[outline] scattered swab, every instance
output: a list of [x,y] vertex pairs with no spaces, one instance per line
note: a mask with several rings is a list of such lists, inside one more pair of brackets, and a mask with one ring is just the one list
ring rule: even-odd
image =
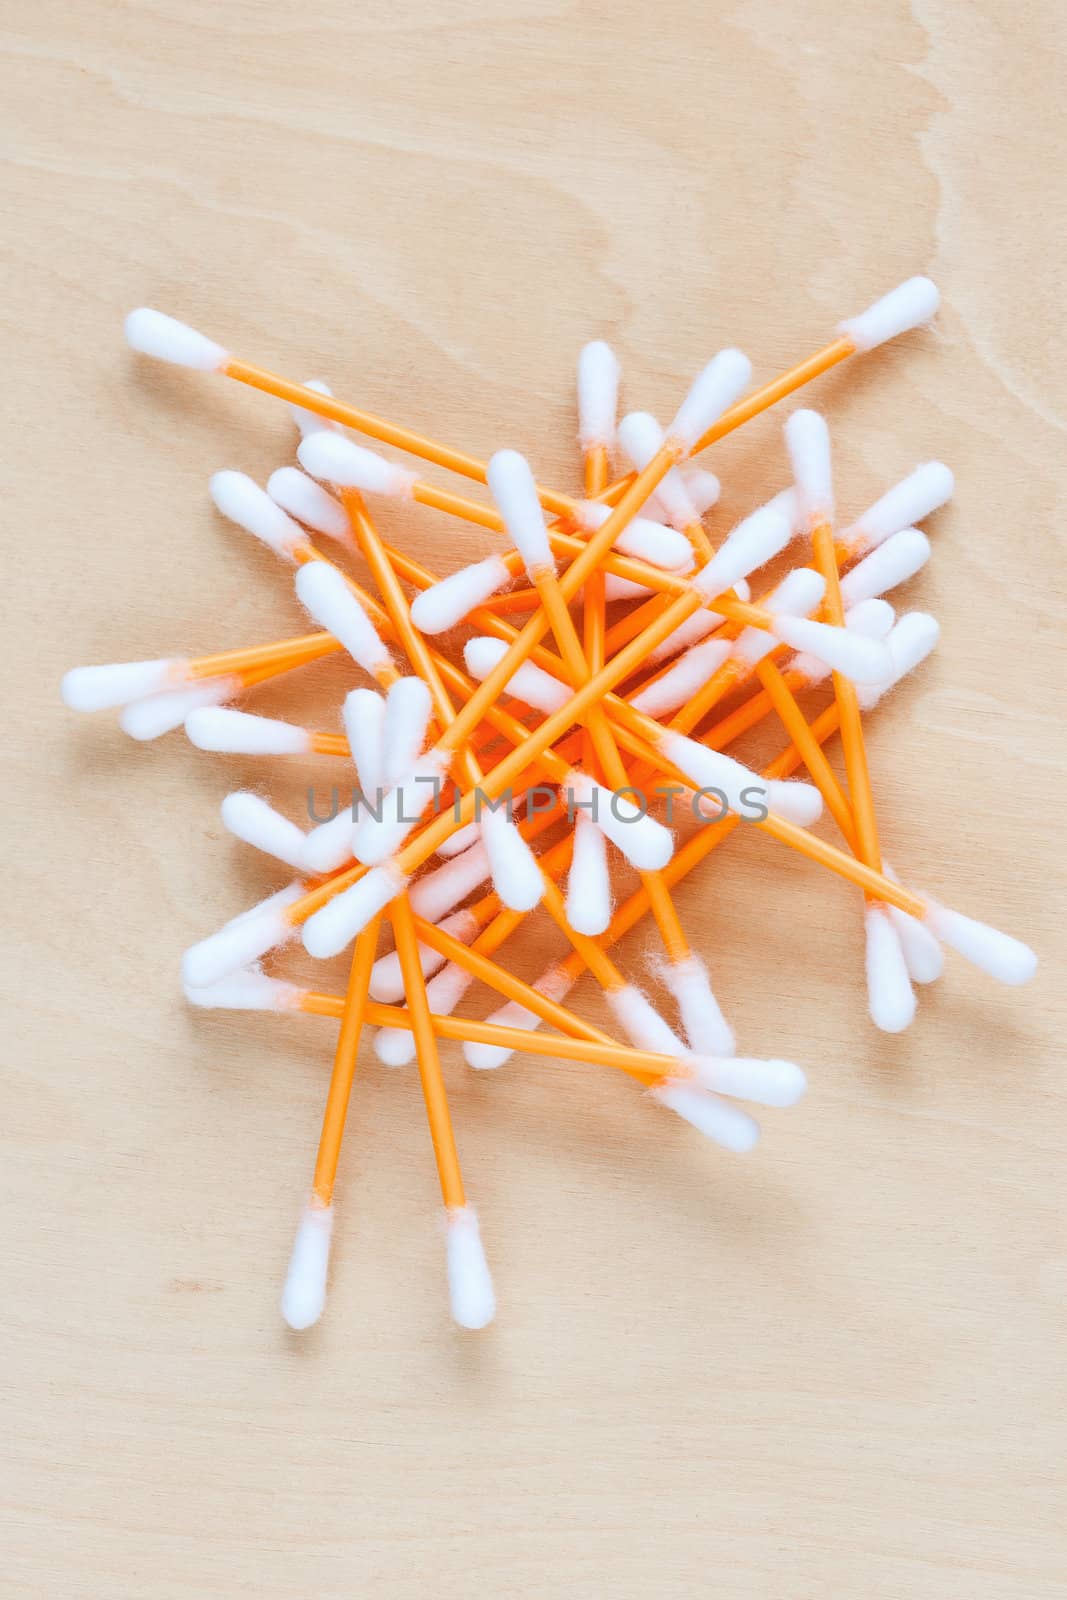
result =
[[[931,651],[938,625],[920,612],[896,619],[881,595],[921,569],[930,546],[914,525],[952,493],[948,469],[927,462],[835,537],[828,451],[820,419],[801,411],[788,427],[798,489],[739,522],[725,540],[709,538],[699,519],[718,496],[718,481],[686,459],[830,367],[928,320],[938,301],[930,280],[912,279],[843,324],[832,343],[743,398],[750,365],[737,351],[724,351],[697,376],[668,430],[634,413],[617,430],[637,472],[608,484],[620,375],[615,355],[599,342],[583,351],[578,378],[584,499],[465,454],[240,360],[198,332],[146,309],[129,317],[130,344],[156,357],[235,378],[287,401],[303,438],[298,458],[311,475],[339,486],[340,499],[294,467],[273,473],[266,493],[241,473],[216,474],[211,493],[222,511],[299,568],[297,592],[325,633],[221,655],[77,670],[63,686],[76,708],[122,706],[121,726],[143,739],[181,723],[204,748],[260,755],[351,755],[365,799],[305,835],[260,796],[238,792],[223,803],[228,827],[304,875],[185,952],[182,978],[196,1006],[312,1012],[342,1021],[313,1190],[297,1239],[282,1305],[292,1326],[309,1327],[324,1306],[332,1217],[332,1184],[361,1023],[372,1023],[383,1060],[418,1060],[447,1216],[450,1293],[457,1323],[483,1327],[493,1314],[493,1290],[458,1168],[436,1039],[460,1040],[472,1066],[496,1067],[544,1021],[543,1053],[616,1065],[705,1134],[733,1151],[752,1148],[759,1128],[731,1099],[786,1107],[804,1091],[803,1073],[790,1063],[738,1055],[703,961],[687,946],[669,890],[749,814],[755,826],[864,891],[870,1011],[878,1026],[895,1031],[910,1021],[916,984],[939,975],[942,939],[1006,982],[1025,982],[1035,962],[1027,946],[915,894],[882,869],[858,718]],[[517,549],[440,579],[378,538],[357,491],[395,496],[512,536]],[[251,685],[341,647],[375,682],[346,701],[346,738],[233,709]],[[357,941],[346,999],[304,991],[251,965],[301,932],[308,952],[323,958]],[[685,1043],[606,951],[646,913],[657,921],[668,959],[653,963],[681,1018]],[[518,982],[492,957],[540,901],[571,949],[534,987]],[[500,510],[426,483],[414,471],[351,442],[341,425],[490,486]],[[671,833],[645,811],[643,794],[664,782],[684,788],[704,821],[674,855]],[[819,570],[795,569],[770,597],[752,603],[746,578],[784,551],[795,533],[811,534]],[[761,774],[725,749],[771,710],[783,721],[791,745]],[[628,1047],[586,1024],[560,1000],[584,969],[596,976]],[[310,538],[323,533],[365,557],[385,608],[320,556]],[[469,616],[478,635],[464,651],[474,684],[418,633],[442,633]],[[641,887],[614,908],[608,835],[641,871]],[[451,1015],[475,980],[504,999],[486,1024]],[[508,812],[518,792],[549,782],[550,812],[517,825]],[[796,696],[832,671],[836,701],[809,725]],[[853,855],[805,831],[825,800]],[[838,727],[846,749],[847,799],[821,747]],[[755,691],[692,738],[715,704],[755,675]],[[389,906],[397,950],[374,961],[378,916]],[[604,605],[622,594],[640,603],[606,627]],[[537,860],[529,843],[550,825],[563,833]],[[585,611],[580,636],[567,607],[580,596]],[[405,1009],[369,997],[370,983],[400,1000]],[[428,805],[448,776],[447,806]],[[791,781],[802,762],[814,783]],[[512,587],[525,565],[532,588]]]
[[186,717],[185,729],[190,741],[201,750],[217,752],[262,755],[297,755],[313,753],[315,746],[315,736],[307,730],[282,720],[268,718],[224,707],[208,706],[195,709]]

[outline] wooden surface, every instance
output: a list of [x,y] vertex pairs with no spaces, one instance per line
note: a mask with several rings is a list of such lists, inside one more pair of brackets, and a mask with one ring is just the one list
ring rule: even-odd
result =
[[[3,9],[5,430],[8,531],[5,937],[3,1594],[164,1600],[520,1597],[1031,1600],[1067,1595],[1062,1528],[1064,1241],[1062,1229],[1064,628],[1063,11],[1057,5],[977,3],[562,5],[546,0],[429,0],[373,10],[336,0],[305,8],[247,0],[8,0]],[[292,451],[287,418],[267,399],[130,358],[120,319],[136,303],[159,305],[295,377],[322,373],[345,395],[479,452],[518,442],[554,483],[576,482],[572,368],[585,339],[608,336],[623,357],[627,403],[669,412],[694,366],[735,341],[766,377],[823,342],[837,320],[915,271],[930,271],[947,299],[936,328],[821,382],[810,395],[832,418],[841,506],[852,514],[919,460],[943,456],[958,473],[958,499],[930,524],[935,559],[901,600],[936,611],[944,630],[938,656],[871,719],[871,749],[887,853],[908,879],[1033,941],[1044,963],[1029,991],[999,990],[954,958],[907,1036],[880,1038],[866,1021],[856,897],[748,829],[678,896],[747,1050],[804,1060],[812,1091],[795,1113],[768,1113],[759,1152],[732,1159],[649,1107],[616,1076],[522,1058],[493,1078],[447,1063],[463,1158],[497,1279],[500,1319],[487,1337],[458,1336],[447,1321],[434,1179],[415,1075],[368,1066],[353,1100],[328,1315],[310,1338],[286,1336],[275,1307],[319,1118],[334,1029],[311,1019],[189,1014],[177,992],[179,952],[282,879],[220,831],[218,800],[265,768],[195,753],[178,734],[147,748],[57,705],[66,665],[248,644],[300,627],[285,572],[211,511],[205,480],[225,464],[263,475]],[[780,413],[755,423],[714,457],[726,487],[717,530],[784,481]],[[382,521],[425,560],[450,569],[487,543],[423,512]],[[348,676],[335,665],[256,702],[331,723]],[[521,954],[527,973],[559,944],[542,923]],[[272,790],[298,816],[301,773]],[[642,930],[624,956],[636,975],[652,942]]]

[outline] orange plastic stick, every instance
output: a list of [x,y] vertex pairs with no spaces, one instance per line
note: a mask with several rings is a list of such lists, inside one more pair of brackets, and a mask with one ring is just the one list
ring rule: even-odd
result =
[[[866,866],[881,873],[882,863],[859,702],[855,686],[851,680],[836,672],[832,675],[835,699],[840,711],[842,743],[850,796],[855,822],[855,833],[859,856]],[[840,627],[844,621],[844,610],[832,528],[823,522],[812,530],[812,542],[817,567],[825,579],[824,611],[828,621]]]
[[371,973],[377,947],[380,916],[373,919],[357,938],[350,970],[349,982],[341,1009],[341,1023],[323,1119],[315,1167],[312,1192],[318,1202],[325,1207],[331,1203],[350,1095],[355,1073]]
[[407,895],[401,895],[389,908],[398,958],[403,976],[409,1017],[415,1040],[419,1073],[444,1205],[449,1209],[462,1207],[467,1203],[436,1040],[423,977],[413,917]]

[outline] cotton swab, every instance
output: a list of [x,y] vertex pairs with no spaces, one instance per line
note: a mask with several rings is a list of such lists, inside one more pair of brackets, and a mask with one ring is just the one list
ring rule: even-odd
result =
[[[844,603],[832,529],[834,509],[828,434],[824,420],[815,412],[801,409],[786,423],[786,440],[793,465],[802,511],[810,531],[815,560],[827,584],[825,607],[829,620],[840,625],[844,619]],[[865,920],[867,978],[870,1013],[875,1025],[890,1033],[903,1030],[914,1017],[915,999],[906,962],[894,924],[879,906],[868,904]],[[855,851],[868,867],[881,871],[882,862],[857,689],[846,677],[834,673],[834,691],[841,718],[841,730],[852,815]]]
[[186,717],[185,730],[191,742],[203,751],[260,755],[348,755],[347,741],[340,735],[314,732],[282,720],[263,717],[226,707],[207,706],[195,709]]
[[[418,1060],[447,1221],[452,1314],[464,1326],[485,1326],[494,1298],[475,1216],[465,1200],[436,1039],[458,1039],[472,1064],[495,1066],[545,1022],[544,1054],[613,1065],[722,1146],[751,1149],[759,1127],[733,1100],[791,1105],[804,1085],[793,1064],[737,1056],[705,963],[686,943],[669,887],[734,831],[754,790],[754,825],[863,892],[870,1010],[878,1025],[894,1032],[911,1020],[915,984],[938,976],[944,939],[1008,983],[1025,981],[1035,962],[1026,946],[906,888],[881,860],[860,719],[937,641],[936,623],[916,612],[897,619],[880,594],[918,572],[930,550],[915,524],[952,491],[948,470],[929,462],[835,535],[829,453],[817,422],[789,424],[798,491],[743,519],[716,549],[699,519],[719,484],[685,464],[692,455],[814,376],[923,322],[937,308],[937,289],[915,278],[840,326],[837,339],[796,368],[742,398],[751,370],[737,351],[724,351],[698,376],[668,430],[638,412],[617,426],[619,362],[601,342],[582,352],[578,389],[584,501],[498,467],[334,400],[325,384],[296,385],[235,360],[212,340],[147,310],[129,318],[130,342],[148,352],[271,391],[293,406],[303,466],[343,491],[340,499],[295,468],[278,469],[266,493],[241,473],[216,474],[212,493],[220,509],[298,569],[298,592],[326,633],[196,660],[121,665],[72,680],[71,700],[120,706],[120,725],[135,738],[152,738],[183,721],[206,746],[254,753],[351,755],[361,790],[376,790],[307,836],[259,795],[238,791],[223,802],[224,821],[235,835],[287,863],[298,879],[185,953],[183,979],[193,1004],[308,1012],[342,1020],[329,1103],[348,1102],[359,1025],[373,1023],[381,1060]],[[513,538],[517,549],[442,580],[379,536],[358,491],[406,499]],[[348,697],[345,737],[236,710],[247,689],[340,647],[375,684]],[[325,1192],[316,1178],[284,1297],[290,1322],[307,1327],[323,1306],[342,1111],[320,1143],[333,1165]],[[250,964],[301,930],[307,950],[323,957],[357,940],[345,999],[272,979]],[[521,983],[493,958],[539,899],[571,949],[533,985]],[[669,959],[650,963],[681,1017],[688,1046],[608,948],[650,912]],[[423,483],[409,463],[386,461],[342,435],[341,422],[490,486],[499,509]],[[747,579],[784,550],[795,534],[811,534],[819,572],[791,575],[806,604],[773,593],[752,602]],[[628,1047],[584,1023],[562,1000],[584,970],[596,977]],[[739,759],[732,742],[774,711],[792,743],[763,773]],[[673,855],[669,830],[644,808],[647,785],[679,792],[702,825]],[[318,534],[367,560],[384,606],[318,552]],[[477,635],[464,652],[468,673],[424,640],[418,623],[440,632],[467,617]],[[641,888],[615,906],[606,840],[622,848],[641,873]],[[472,983],[484,984],[505,1002],[486,1024],[451,1017]],[[835,704],[809,723],[796,695],[832,674]],[[805,830],[825,800],[852,855]],[[609,453],[620,434],[637,471],[609,485]],[[847,794],[821,745],[838,728],[845,746]],[[695,738],[713,706],[755,677],[754,689]],[[376,961],[377,924],[388,909],[396,949]],[[609,630],[605,605],[620,594],[639,601]],[[406,1009],[369,997],[372,983],[400,999]],[[420,776],[433,791],[433,816],[415,792]],[[522,824],[509,814],[516,792],[528,797]],[[535,858],[529,843],[558,824]],[[788,781],[802,762],[815,783]],[[581,599],[581,625],[567,607]]]
[[[303,385],[294,384],[276,374],[237,359],[221,345],[175,319],[148,307],[129,313],[124,328],[130,347],[156,359],[205,372],[219,373],[269,393],[309,412],[337,422],[469,478],[485,481],[485,463]],[[937,309],[940,296],[928,278],[911,278],[857,316],[841,324],[837,339],[739,401],[730,402],[718,417],[696,419],[703,429],[687,453],[697,454],[773,404],[853,354],[869,350],[931,319]],[[542,504],[558,514],[566,510],[566,498],[541,488]],[[611,486],[616,502],[632,488],[633,477]]]
[[323,1120],[311,1192],[296,1237],[280,1305],[284,1319],[294,1330],[304,1330],[317,1322],[324,1308],[333,1218],[333,1191],[366,1005],[370,972],[378,939],[379,923],[376,918],[357,939],[341,1014],[339,1034]]

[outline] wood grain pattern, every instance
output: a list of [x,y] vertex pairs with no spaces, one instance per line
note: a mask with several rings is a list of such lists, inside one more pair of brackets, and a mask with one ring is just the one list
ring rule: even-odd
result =
[[[5,488],[9,516],[4,1217],[4,1594],[165,1600],[518,1597],[1032,1600],[1063,1596],[1063,1040],[1064,488],[1062,76],[1067,26],[1054,0],[833,4],[424,0],[373,10],[334,0],[307,9],[258,0],[8,0],[3,9]],[[834,322],[912,271],[930,271],[947,296],[937,329],[824,380],[813,393],[835,426],[840,500],[857,509],[918,460],[943,455],[958,472],[958,500],[931,524],[936,558],[906,598],[942,619],[940,654],[872,720],[871,751],[887,852],[911,879],[1033,941],[1044,963],[1030,991],[995,991],[956,960],[906,1037],[878,1038],[865,1020],[855,898],[749,830],[679,895],[747,1049],[793,1052],[812,1067],[811,1096],[744,1161],[718,1155],[610,1077],[526,1058],[493,1078],[447,1066],[466,1170],[496,1273],[502,1315],[490,1338],[457,1338],[447,1323],[432,1167],[414,1075],[368,1067],[356,1084],[328,1318],[308,1340],[286,1338],[275,1305],[317,1126],[333,1032],[326,1022],[189,1015],[175,992],[179,951],[279,880],[220,831],[219,798],[263,769],[198,756],[177,736],[144,749],[56,704],[66,665],[255,642],[299,622],[284,575],[210,511],[205,478],[222,464],[264,474],[292,449],[287,420],[264,398],[133,362],[120,341],[125,309],[157,303],[293,376],[322,373],[353,398],[478,451],[519,442],[556,483],[576,482],[571,374],[580,343],[604,334],[622,353],[629,402],[668,411],[697,361],[736,341],[768,375],[820,342]],[[727,518],[782,482],[778,416],[761,420],[716,453]],[[422,559],[452,568],[484,544],[425,513],[383,519]],[[330,710],[347,678],[336,664],[259,703]],[[553,936],[542,925],[523,953],[528,972]],[[279,786],[295,813],[302,779]]]

